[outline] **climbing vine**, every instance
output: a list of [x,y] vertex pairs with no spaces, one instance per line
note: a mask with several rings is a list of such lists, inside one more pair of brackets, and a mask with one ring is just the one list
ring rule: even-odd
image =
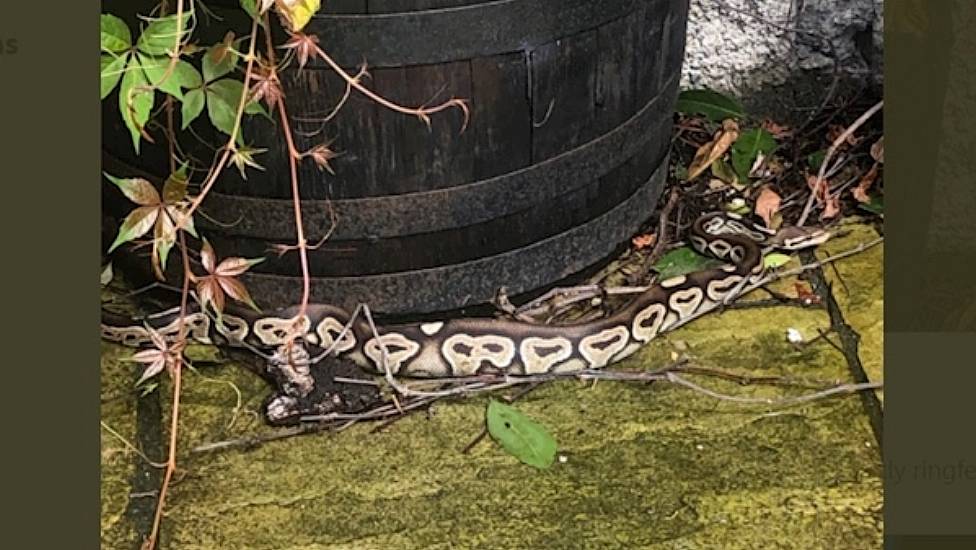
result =
[[[347,89],[323,124],[339,110],[351,93],[360,93],[384,107],[414,117],[429,125],[432,114],[451,108],[461,109],[467,121],[468,109],[463,100],[453,98],[433,107],[410,108],[387,100],[363,85],[365,66],[355,74],[346,73],[319,44],[317,36],[302,31],[321,6],[319,0],[240,0],[240,9],[251,17],[250,31],[240,38],[229,29],[220,42],[204,46],[193,41],[207,7],[193,0],[163,1],[140,19],[139,29],[131,29],[121,17],[107,13],[101,14],[100,66],[101,100],[117,95],[118,110],[137,156],[152,146],[166,148],[170,171],[160,189],[142,177],[105,173],[107,184],[115,185],[134,206],[120,226],[108,254],[128,253],[137,248],[149,246],[152,274],[164,282],[174,247],[178,250],[182,281],[178,335],[171,340],[151,331],[153,348],[137,353],[133,359],[145,365],[140,384],[166,370],[173,381],[169,450],[152,528],[143,545],[148,549],[156,546],[167,490],[175,470],[182,369],[187,365],[184,354],[187,338],[186,314],[191,297],[219,318],[228,298],[256,308],[244,284],[237,278],[265,258],[221,257],[194,225],[206,196],[221,182],[226,169],[237,169],[245,180],[249,171],[263,170],[260,157],[269,144],[255,144],[245,132],[247,118],[260,116],[275,121],[287,149],[296,238],[294,245],[279,245],[277,254],[298,252],[304,285],[296,321],[303,316],[309,301],[308,248],[303,229],[298,164],[309,160],[321,170],[331,172],[337,154],[331,142],[321,142],[304,151],[297,150],[291,129],[289,107],[280,79],[284,70],[303,70],[314,58],[322,61],[345,81]],[[185,154],[181,139],[199,138],[193,127],[208,123],[224,137],[223,143],[209,144],[216,151],[213,161],[205,167]],[[288,39],[276,46],[272,36],[272,25],[280,25]]]

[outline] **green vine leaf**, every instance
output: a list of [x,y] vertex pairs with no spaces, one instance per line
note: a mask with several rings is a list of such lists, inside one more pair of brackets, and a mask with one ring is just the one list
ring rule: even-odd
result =
[[257,19],[259,16],[257,4],[257,0],[240,0],[240,5],[244,11],[250,15],[252,19]]
[[131,33],[128,27],[124,21],[118,17],[110,14],[101,14],[100,27],[101,31],[100,46],[102,51],[106,52],[119,54],[125,52],[131,48]]
[[487,428],[489,433],[507,452],[526,464],[541,469],[548,469],[554,461],[557,449],[556,441],[544,428],[514,408],[493,399],[489,403],[486,413]]
[[152,57],[141,53],[137,55],[149,82],[160,90],[182,101],[183,97],[182,88],[199,88],[204,83],[201,75],[194,66],[183,60],[178,60],[170,75],[164,79],[170,63],[170,59],[165,57]]
[[[206,103],[209,117],[214,126],[225,134],[230,135],[233,130],[239,104],[244,91],[243,83],[235,80],[227,79],[221,79],[206,85]],[[259,103],[251,101],[245,108],[244,113],[249,114],[267,114]]]
[[239,59],[238,55],[231,51],[231,44],[225,43],[217,44],[208,48],[204,53],[202,62],[203,76],[207,82],[211,82],[221,77],[226,75],[235,69],[238,63]]
[[184,96],[181,109],[182,125],[181,129],[185,130],[193,120],[195,120],[201,113],[205,105],[205,91],[201,88],[197,88],[188,91]]
[[743,181],[748,180],[750,169],[760,154],[766,155],[776,147],[775,139],[769,132],[760,128],[753,128],[743,131],[731,147],[732,164],[736,172]]
[[121,80],[119,99],[119,107],[121,115],[132,136],[134,149],[138,154],[141,135],[140,131],[145,125],[149,118],[151,110],[155,100],[155,92],[149,87],[149,83],[137,59],[133,56],[129,61]]
[[137,45],[138,49],[146,54],[159,56],[166,55],[174,48],[178,36],[181,42],[186,32],[188,23],[193,14],[193,10],[186,10],[179,19],[176,14],[154,19],[147,26],[140,36]]
[[118,83],[123,75],[125,66],[128,59],[128,52],[119,56],[108,54],[101,55],[101,69],[100,74],[101,100],[108,96]]
[[742,106],[737,100],[714,91],[705,89],[698,90],[688,90],[680,92],[676,106],[678,112],[686,114],[700,114],[715,122],[720,122],[726,118],[739,119],[746,117]]

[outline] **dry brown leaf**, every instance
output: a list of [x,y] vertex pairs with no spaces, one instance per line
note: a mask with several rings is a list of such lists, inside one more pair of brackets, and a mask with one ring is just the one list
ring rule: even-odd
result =
[[825,220],[833,218],[840,213],[840,203],[838,195],[831,195],[826,200],[824,204],[824,210],[820,216],[820,220]]
[[884,160],[884,151],[883,136],[873,144],[870,149],[870,153],[873,159],[877,162],[883,164]]
[[797,296],[797,298],[803,302],[803,304],[808,306],[818,304],[821,302],[820,296],[813,292],[809,286],[803,283],[798,282],[794,283]]
[[638,235],[632,238],[632,243],[635,249],[640,250],[652,246],[656,243],[656,234],[652,233],[646,234]]
[[775,139],[780,139],[788,137],[792,135],[793,131],[789,126],[779,124],[769,119],[764,119],[761,124],[762,128],[771,134]]
[[711,178],[708,183],[708,188],[713,191],[718,191],[724,189],[730,185],[720,179],[716,178]]
[[755,209],[755,213],[764,220],[766,227],[773,227],[773,218],[780,208],[781,198],[777,193],[768,187],[764,187],[756,200]]
[[878,174],[878,168],[879,164],[876,162],[866,174],[861,179],[857,186],[852,190],[852,194],[857,201],[861,203],[867,203],[871,200],[867,193],[867,191],[876,179]]
[[[842,135],[848,128],[844,126],[832,124],[828,126],[827,138],[828,142],[832,143]],[[852,134],[848,136],[842,144],[838,146],[838,150],[843,149],[845,145],[854,147],[859,144],[863,139],[863,137],[859,137],[852,133]]]
[[727,119],[723,121],[723,128],[716,133],[713,140],[701,146],[697,151],[694,158],[688,168],[687,182],[700,175],[705,170],[710,167],[713,162],[723,156],[738,137],[739,133],[739,128],[735,121],[731,119]]

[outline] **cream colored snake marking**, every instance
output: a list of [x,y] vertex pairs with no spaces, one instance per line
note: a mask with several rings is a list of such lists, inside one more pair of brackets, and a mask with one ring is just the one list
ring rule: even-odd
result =
[[[490,372],[525,375],[601,368],[630,356],[657,335],[688,320],[704,308],[710,308],[723,301],[743,283],[743,279],[755,280],[762,274],[762,246],[790,250],[821,244],[830,236],[822,231],[787,227],[773,234],[727,214],[708,214],[695,221],[689,241],[700,252],[731,263],[718,268],[667,279],[636,296],[628,305],[609,317],[579,324],[545,325],[496,318],[461,318],[441,321],[376,327],[380,338],[385,345],[389,368],[395,375],[413,377],[458,377]],[[190,338],[205,344],[215,343],[278,350],[289,341],[293,326],[299,321],[297,334],[304,340],[310,356],[334,346],[335,352],[374,372],[383,373],[383,349],[368,324],[360,316],[337,344],[336,340],[350,320],[350,313],[330,305],[310,304],[303,319],[296,319],[297,307],[285,309],[272,316],[246,311],[226,311],[219,325],[197,308],[186,315]],[[102,337],[131,347],[151,343],[146,326],[130,320],[114,320],[103,316]],[[166,338],[175,338],[178,328],[178,309],[173,309],[144,321]]]

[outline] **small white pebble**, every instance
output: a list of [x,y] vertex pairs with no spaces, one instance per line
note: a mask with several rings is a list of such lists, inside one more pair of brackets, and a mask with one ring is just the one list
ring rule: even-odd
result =
[[796,329],[791,327],[787,329],[787,339],[792,343],[797,344],[804,341],[802,334]]
[[565,455],[558,455],[558,461],[561,463],[565,463],[568,461],[568,457]]
[[701,444],[696,444],[696,446],[695,446],[698,451],[702,451],[704,448],[705,447]]
[[595,297],[591,299],[590,303],[592,307],[594,307],[598,306],[602,303],[602,299],[599,297]]

